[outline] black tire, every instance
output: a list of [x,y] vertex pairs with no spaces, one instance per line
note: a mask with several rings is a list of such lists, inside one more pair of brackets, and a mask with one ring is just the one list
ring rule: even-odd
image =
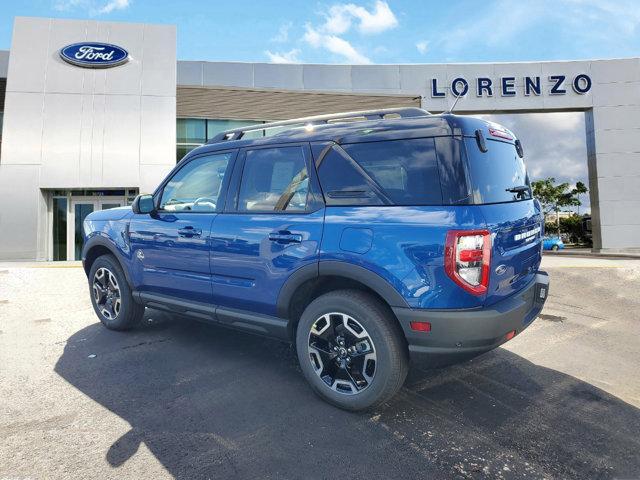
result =
[[[402,387],[408,371],[409,363],[408,350],[404,336],[391,311],[375,297],[365,292],[354,290],[338,290],[323,295],[314,300],[304,311],[297,326],[296,337],[296,349],[301,368],[312,389],[324,400],[342,409],[353,411],[365,410],[387,401]],[[340,322],[355,320],[354,328],[363,328],[357,331],[371,340],[370,351],[365,345],[362,349],[371,353],[361,360],[360,347],[363,343],[358,339],[349,339],[359,345],[352,353],[358,357],[349,358],[349,365],[343,357],[344,348],[338,353],[334,352],[342,338],[342,346],[348,345],[347,336],[353,337],[352,330],[346,331]],[[372,363],[366,358],[375,355],[372,379],[359,374],[356,362],[365,362],[359,371],[363,373]],[[340,325],[332,330],[340,332],[334,346],[330,327]],[[344,377],[362,380],[342,385]],[[325,333],[316,335],[320,323]],[[333,377],[327,372],[333,368],[336,373]],[[319,347],[322,342],[322,352],[310,346]]]
[[[98,257],[93,263],[88,276],[91,301],[96,314],[105,327],[111,330],[128,330],[140,324],[144,314],[145,307],[135,302],[132,296],[130,287],[127,281],[121,266],[114,256],[108,254]],[[111,303],[106,299],[110,294]],[[113,275],[114,279],[110,277],[109,273]]]

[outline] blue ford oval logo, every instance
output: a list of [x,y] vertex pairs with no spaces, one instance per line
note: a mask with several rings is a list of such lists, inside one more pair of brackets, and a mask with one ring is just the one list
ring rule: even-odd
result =
[[506,265],[502,264],[496,267],[495,272],[497,275],[501,275],[505,273],[507,269]]
[[129,55],[126,50],[118,46],[111,44],[95,42],[83,42],[69,45],[60,50],[60,55],[62,59],[71,64],[82,67],[91,68],[106,68],[120,65],[128,61]]

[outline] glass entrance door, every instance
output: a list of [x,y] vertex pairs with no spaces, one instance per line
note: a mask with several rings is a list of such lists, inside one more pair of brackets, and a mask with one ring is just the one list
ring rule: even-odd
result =
[[94,211],[119,207],[124,205],[124,199],[92,197],[94,198],[80,198],[82,199],[73,198],[71,202],[70,217],[68,223],[69,227],[67,231],[68,255],[68,259],[81,260],[84,236],[82,228],[85,218]]
[[72,214],[74,217],[74,236],[73,240],[74,250],[74,260],[81,260],[82,249],[83,245],[83,235],[82,226],[86,216],[93,212],[95,208],[95,202],[88,202],[74,201],[72,204],[73,210]]
[[130,204],[137,193],[137,189],[122,188],[120,189],[90,189],[50,190],[46,191],[48,206],[47,229],[49,238],[47,259],[55,261],[72,261],[81,259],[83,244],[83,224],[87,216],[92,212],[125,206]]

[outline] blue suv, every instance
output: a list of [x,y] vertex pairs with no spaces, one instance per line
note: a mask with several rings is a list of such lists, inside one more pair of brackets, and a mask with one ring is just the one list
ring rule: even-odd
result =
[[341,408],[359,411],[390,399],[404,383],[410,360],[431,363],[467,358],[491,350],[524,330],[539,313],[548,294],[548,276],[540,270],[543,218],[539,204],[532,197],[521,144],[509,130],[491,122],[449,114],[435,115],[413,108],[326,115],[260,125],[225,132],[185,156],[152,195],[139,195],[130,207],[94,212],[85,219],[83,257],[95,312],[107,329],[126,330],[139,323],[148,307],[294,342],[302,371],[313,389],[324,399]]

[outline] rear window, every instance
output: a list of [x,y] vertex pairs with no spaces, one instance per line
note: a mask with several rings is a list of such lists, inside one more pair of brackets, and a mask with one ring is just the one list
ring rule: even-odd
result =
[[465,145],[467,150],[469,174],[472,188],[473,202],[479,204],[513,202],[532,198],[529,180],[523,160],[519,157],[513,144],[505,142],[486,139],[488,151],[483,154],[478,147],[475,138],[465,138]]

